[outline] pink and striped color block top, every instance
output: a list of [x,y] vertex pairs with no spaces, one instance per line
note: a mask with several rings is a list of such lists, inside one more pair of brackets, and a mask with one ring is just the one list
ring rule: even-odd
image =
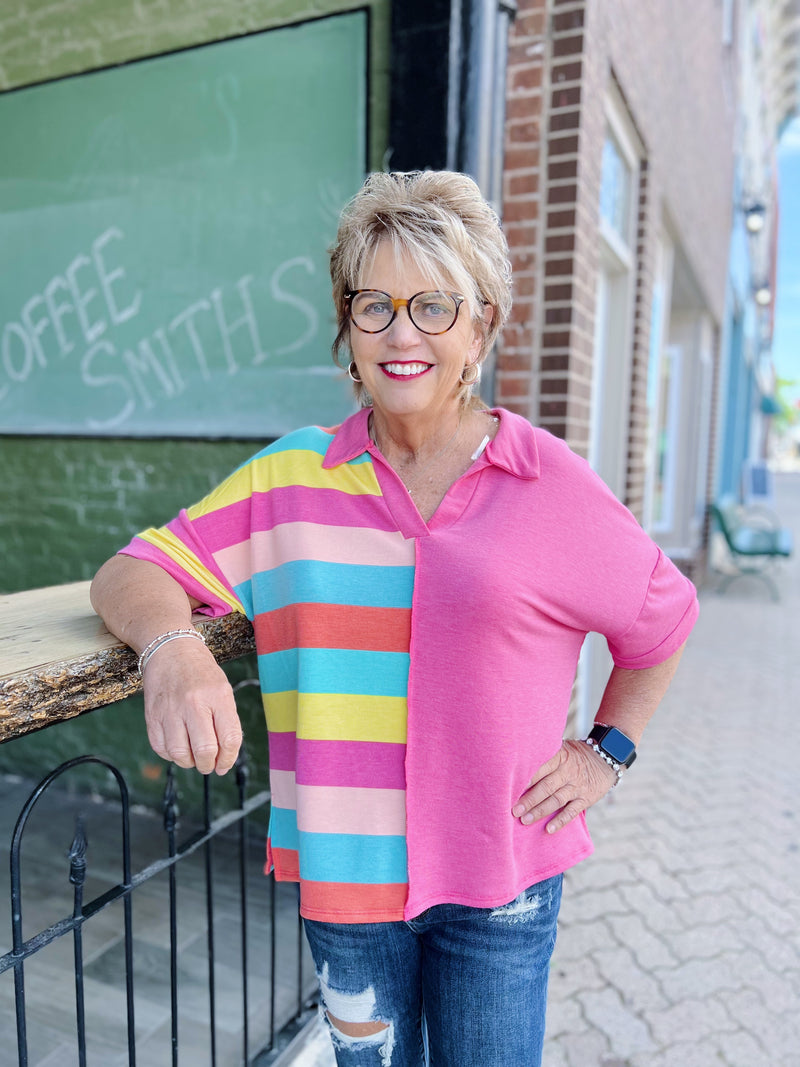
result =
[[590,629],[605,634],[617,665],[635,670],[666,660],[687,638],[698,612],[694,590],[584,462],[557,439],[502,409],[498,434],[447,495],[427,525],[400,480],[369,441],[366,409],[333,430],[311,427],[289,434],[254,456],[211,494],[164,527],[140,533],[123,552],[160,564],[213,616],[241,610],[253,621],[269,740],[272,799],[267,862],[281,880],[299,880],[303,915],[333,922],[388,921],[411,917],[440,902],[492,907],[508,902],[530,884],[564,870],[592,852],[583,818],[553,836],[539,824],[526,828],[509,813],[534,771],[561,743],[581,643]]

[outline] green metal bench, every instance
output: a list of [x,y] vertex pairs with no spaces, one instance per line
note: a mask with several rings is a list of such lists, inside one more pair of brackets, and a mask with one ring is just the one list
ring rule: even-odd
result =
[[793,550],[792,530],[781,526],[775,513],[761,506],[749,507],[739,504],[732,497],[723,499],[709,506],[709,511],[724,539],[732,570],[724,575],[718,591],[723,592],[734,579],[749,575],[761,578],[769,587],[774,599],[779,600],[778,588],[769,573],[776,561],[791,557]]

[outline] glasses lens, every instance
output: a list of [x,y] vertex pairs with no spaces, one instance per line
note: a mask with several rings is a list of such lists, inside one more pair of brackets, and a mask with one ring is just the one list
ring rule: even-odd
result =
[[378,332],[385,328],[391,320],[394,312],[391,298],[386,293],[379,291],[369,291],[365,290],[358,293],[352,297],[350,310],[352,319],[356,326],[367,332]]
[[409,306],[409,314],[415,326],[422,331],[429,334],[438,334],[446,331],[453,325],[458,313],[458,304],[452,295],[439,291],[423,293],[416,295]]

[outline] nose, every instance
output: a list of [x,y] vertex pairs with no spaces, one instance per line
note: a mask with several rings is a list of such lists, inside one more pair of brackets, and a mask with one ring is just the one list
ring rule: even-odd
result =
[[389,338],[391,343],[398,347],[409,347],[419,342],[420,332],[414,325],[409,316],[407,302],[398,308],[395,317],[388,329]]

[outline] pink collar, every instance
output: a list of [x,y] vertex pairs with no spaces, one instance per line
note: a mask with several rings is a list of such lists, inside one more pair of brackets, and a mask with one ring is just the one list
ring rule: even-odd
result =
[[[540,463],[535,430],[525,418],[501,408],[491,410],[500,421],[498,433],[488,444],[478,461],[497,466],[520,478],[530,480],[538,478],[540,474]],[[368,420],[371,408],[362,408],[334,429],[335,435],[327,450],[323,463],[324,469],[330,469],[350,461],[366,453],[370,444],[368,429]]]

